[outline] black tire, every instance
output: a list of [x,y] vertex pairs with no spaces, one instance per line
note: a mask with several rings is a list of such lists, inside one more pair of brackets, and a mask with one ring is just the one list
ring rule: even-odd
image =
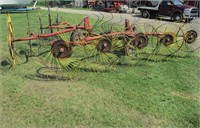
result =
[[192,18],[187,18],[186,20],[185,18],[185,23],[189,23],[194,19]]
[[181,22],[183,19],[183,15],[180,13],[175,13],[172,18],[173,20],[173,21],[177,22]]
[[144,18],[150,18],[151,17],[150,12],[146,10],[142,10],[141,12],[141,16]]
[[153,19],[157,17],[157,13],[153,11],[151,12],[150,13],[150,18]]
[[89,6],[87,7],[91,9],[95,7],[93,5],[89,5]]

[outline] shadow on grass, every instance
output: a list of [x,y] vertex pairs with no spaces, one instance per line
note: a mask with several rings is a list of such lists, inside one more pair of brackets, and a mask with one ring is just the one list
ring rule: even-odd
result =
[[11,68],[12,67],[12,63],[10,59],[9,58],[5,58],[7,59],[4,59],[1,61],[0,70],[7,70]]
[[[32,80],[43,81],[66,81],[71,80],[71,77],[58,75],[56,73],[57,70],[52,68],[44,67],[42,67],[36,70],[36,74],[28,75],[24,76],[27,78]],[[54,72],[55,74],[52,73]]]
[[70,80],[70,78],[57,76],[51,75],[40,74],[36,74],[34,75],[26,75],[25,77],[32,80],[41,81],[66,81]]

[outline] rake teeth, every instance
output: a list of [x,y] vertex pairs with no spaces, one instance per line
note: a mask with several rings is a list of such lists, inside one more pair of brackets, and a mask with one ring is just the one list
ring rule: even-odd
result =
[[[103,70],[106,71],[109,69],[111,69],[115,63],[118,59],[118,57],[114,54],[113,50],[114,51],[116,47],[112,47],[114,46],[113,41],[114,40],[109,37],[105,37],[101,38],[92,42],[91,44],[83,46],[84,52],[84,57],[81,59],[84,64],[86,69],[92,71],[98,71],[102,72]],[[96,67],[96,70],[94,70],[94,67]],[[83,69],[84,69],[84,67],[80,68]]]
[[184,34],[184,44],[182,49],[181,49],[182,51],[182,55],[180,56],[186,56],[194,54],[200,49],[200,42],[199,44],[200,40],[199,42],[200,36],[199,38],[200,32],[200,27],[199,20],[194,20],[190,23],[184,24],[183,27],[182,27],[185,33]]
[[50,73],[51,72],[52,72],[51,75],[56,77],[60,77],[62,76],[58,74],[61,74],[66,75],[67,73],[67,76],[70,76],[76,72],[76,68],[78,68],[77,66],[78,64],[74,61],[76,61],[75,59],[65,58],[57,58],[53,55],[51,51],[48,52],[42,56],[40,58],[41,62],[40,63],[45,69],[49,70],[49,72],[47,71],[48,73],[43,73],[46,74]]
[[[138,57],[138,58],[143,59],[145,60],[149,58],[149,57],[153,52],[156,49],[157,45],[156,46],[157,40],[157,34],[155,33],[156,29],[154,26],[149,23],[133,23],[133,30],[136,34],[136,36],[134,36],[131,42],[132,46],[134,46],[135,50],[134,54]],[[134,43],[137,42],[139,43]],[[143,38],[143,42],[142,40]],[[137,39],[134,39],[135,38]]]
[[168,59],[171,57],[179,55],[180,50],[182,47],[184,43],[184,33],[180,26],[176,25],[177,24],[173,24],[165,23],[167,24],[163,24],[157,27],[154,32],[154,35],[157,35],[155,41],[156,39],[156,46],[152,53],[150,57],[150,59],[156,60],[156,61]]
[[[21,38],[21,40],[28,40],[31,46],[32,46],[31,39],[39,39],[38,48],[38,56],[40,59],[40,65],[43,65],[37,71],[40,76],[48,80],[64,80],[67,75],[69,79],[73,78],[75,74],[82,70],[86,71],[103,72],[114,70],[116,65],[124,65],[131,66],[139,64],[142,64],[147,61],[157,61],[168,60],[172,57],[176,57],[184,54],[181,52],[189,52],[188,47],[198,41],[199,37],[199,30],[189,29],[184,33],[184,31],[187,26],[168,23],[160,25],[156,27],[148,23],[140,23],[138,22],[131,25],[128,20],[125,21],[125,25],[120,25],[116,23],[110,23],[113,19],[113,15],[105,22],[104,15],[98,16],[98,19],[91,29],[90,26],[89,18],[87,17],[78,24],[73,26],[66,22],[59,22],[59,17],[57,12],[55,24],[54,24],[49,9],[48,11],[48,27],[43,28],[41,17],[39,13],[40,34],[31,34],[30,28],[29,18],[27,14],[28,24],[28,28],[29,38]],[[28,62],[29,57],[31,56],[32,48],[30,46],[31,51],[27,51],[27,47],[23,46],[16,50],[14,42],[19,40],[14,40],[14,28],[9,14],[7,17],[8,32],[7,37],[9,50],[13,65],[17,62],[16,57],[23,57],[18,60],[24,63]],[[8,69],[11,62],[9,59],[6,59],[1,62],[1,67],[4,66]],[[73,19],[75,22],[77,19]]]

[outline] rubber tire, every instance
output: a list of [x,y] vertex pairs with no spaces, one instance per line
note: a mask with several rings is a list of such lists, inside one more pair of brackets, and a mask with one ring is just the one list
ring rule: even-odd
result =
[[192,18],[187,18],[186,20],[185,18],[185,23],[189,23],[194,19]]
[[141,12],[141,16],[144,18],[150,18],[151,17],[150,12],[146,10],[142,10]]
[[150,17],[151,19],[155,19],[157,16],[156,12],[152,12],[154,11],[150,12],[149,11]]
[[[180,13],[175,13],[172,17],[173,21],[180,22],[183,20],[183,15]],[[177,18],[178,15],[180,18],[180,20],[175,19]]]

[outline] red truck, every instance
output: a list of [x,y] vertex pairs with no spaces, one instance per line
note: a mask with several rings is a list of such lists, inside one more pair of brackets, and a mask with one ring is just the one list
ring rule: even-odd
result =
[[183,4],[185,3],[179,0],[157,0],[159,1],[151,0],[146,0],[144,5],[140,5],[138,8],[139,11],[140,9],[141,15],[142,17],[147,18],[154,18],[161,15],[170,17],[172,21],[181,21],[185,19],[185,21],[191,21],[193,18],[198,17],[199,13],[198,15],[199,10],[198,8],[193,6]]
[[199,9],[198,14],[199,18],[200,16],[200,1],[198,0],[184,0],[184,4],[185,4],[196,7]]

